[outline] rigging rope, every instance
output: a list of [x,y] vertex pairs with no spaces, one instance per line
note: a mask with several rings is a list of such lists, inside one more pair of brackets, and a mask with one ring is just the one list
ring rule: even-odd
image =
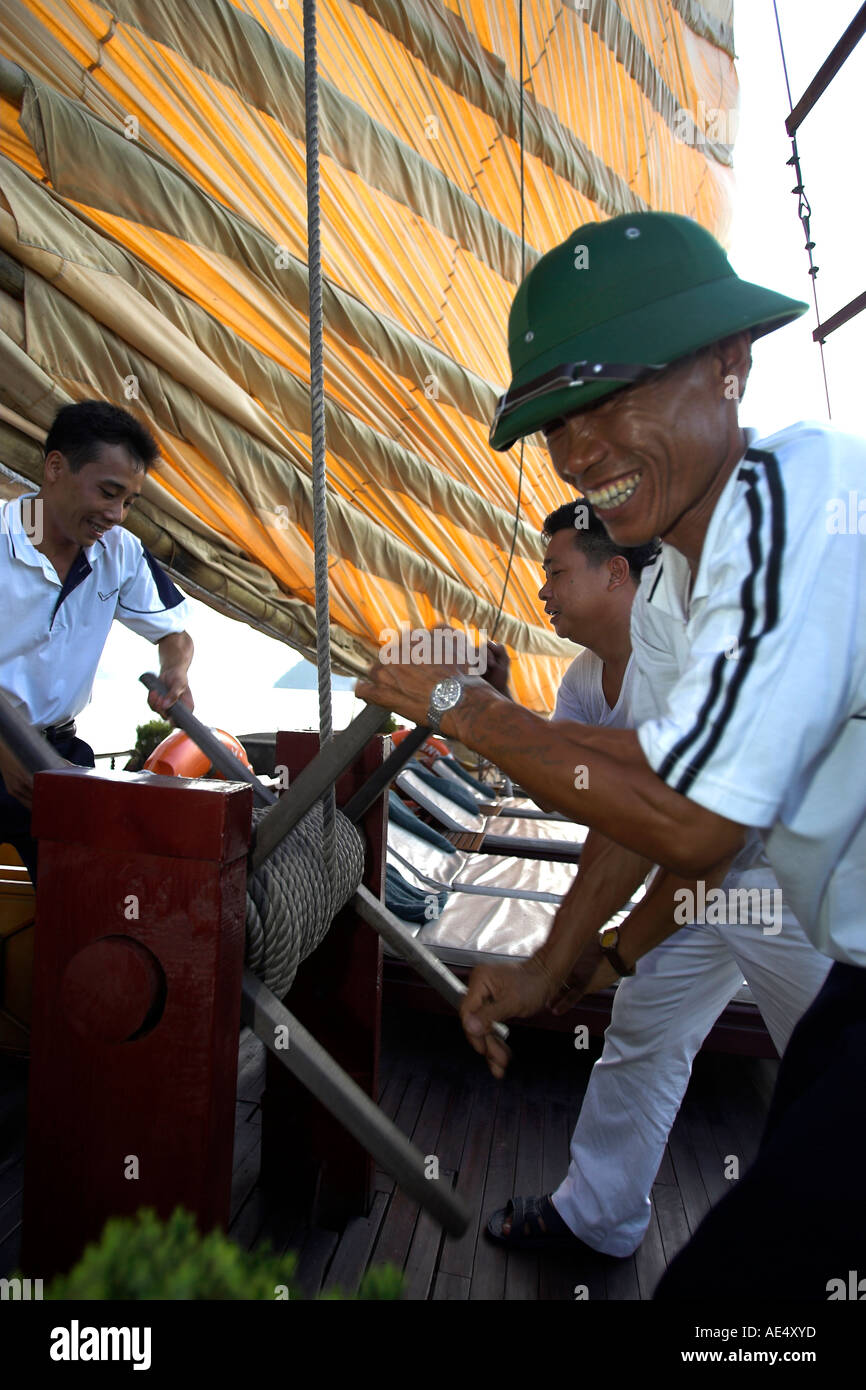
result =
[[[334,826],[336,855],[329,860],[324,851],[321,801],[295,826],[267,860],[250,877],[247,884],[245,964],[281,999],[292,985],[299,963],[315,950],[329,930],[333,917],[351,900],[360,885],[364,870],[364,841],[355,826],[341,812],[336,813]],[[254,827],[268,812],[268,807],[253,811]]]
[[[808,256],[813,298],[817,325],[822,323],[818,304],[816,278],[819,268],[814,263],[812,254],[815,244],[811,237],[810,227],[811,207],[806,197],[800,165],[796,135],[791,137],[792,143],[792,158],[786,162],[795,169],[797,183],[792,191],[798,195],[798,214],[806,236],[805,248]],[[790,112],[794,109],[776,0],[773,0],[773,5]],[[828,419],[832,419],[823,340],[820,340],[819,347],[827,408]]]
[[[319,702],[319,742],[321,747],[333,738],[331,695],[326,449],[325,432],[321,244],[320,239],[320,202],[316,0],[303,0],[305,92],[310,351],[310,378],[316,639]],[[335,874],[335,792],[332,786],[322,799],[322,849],[325,863],[331,866],[332,882]]]
[[[524,37],[523,0],[519,0],[518,17],[519,43],[519,171],[520,205],[521,267],[521,282],[525,277],[525,256],[526,252],[525,213],[524,106],[525,102],[524,81]],[[519,524],[524,468],[525,437],[520,440],[518,484],[513,532],[502,591],[490,639],[495,640],[510,579]]]

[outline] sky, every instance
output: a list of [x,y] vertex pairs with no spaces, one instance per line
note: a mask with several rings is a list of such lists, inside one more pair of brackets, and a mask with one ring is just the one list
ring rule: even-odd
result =
[[[786,166],[792,146],[783,124],[789,110],[772,0],[735,0],[735,37],[740,85],[740,114],[734,153],[737,187],[730,259],[738,275],[810,303],[810,312],[797,322],[755,343],[753,369],[741,412],[741,421],[767,435],[797,419],[828,419],[819,350],[810,337],[816,324],[804,234],[797,213],[794,170]],[[861,92],[866,76],[866,42],[864,38],[797,133],[803,181],[812,212],[811,225],[819,307],[824,321],[866,288],[863,250],[866,201],[863,179]],[[859,8],[859,0],[778,0],[779,17],[794,105]],[[860,434],[866,429],[866,410],[859,372],[866,357],[866,316],[865,312],[834,333],[824,344],[833,424]]]
[[[783,124],[789,108],[772,0],[736,0],[735,36],[740,84],[740,107],[734,155],[737,183],[730,259],[739,276],[812,304],[803,230],[797,216],[794,171],[786,165],[792,149]],[[866,81],[866,43],[864,39],[797,134],[802,172],[811,209],[819,304],[823,321],[864,289],[863,254],[866,196],[864,192],[860,90]],[[273,689],[274,683],[300,658],[291,648],[214,612],[193,599],[190,629],[197,647],[190,678],[199,718],[237,734],[269,729],[318,727],[317,694]],[[799,419],[828,419],[819,352],[811,337],[816,320],[812,307],[806,316],[754,344],[752,373],[741,410],[741,421],[766,436]],[[157,662],[157,651],[116,623],[106,648],[91,703],[78,719],[79,732],[100,753],[130,748],[137,725],[151,717],[137,676]],[[797,100],[858,9],[858,0],[777,0],[793,101]],[[866,433],[866,408],[859,373],[866,358],[866,316],[865,312],[826,340],[825,351],[833,424],[857,433]],[[334,725],[342,728],[361,707],[351,694],[339,693],[334,699]]]

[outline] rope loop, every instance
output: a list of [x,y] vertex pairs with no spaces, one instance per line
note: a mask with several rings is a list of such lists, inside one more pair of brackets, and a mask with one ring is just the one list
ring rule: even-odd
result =
[[[318,802],[305,816],[249,880],[247,887],[245,963],[279,999],[284,997],[292,985],[300,962],[313,952],[325,936],[335,915],[351,900],[361,883],[364,869],[364,842],[357,828],[339,810],[334,818],[335,854],[330,864],[323,843],[323,806]],[[265,808],[253,811],[254,824],[268,813]]]

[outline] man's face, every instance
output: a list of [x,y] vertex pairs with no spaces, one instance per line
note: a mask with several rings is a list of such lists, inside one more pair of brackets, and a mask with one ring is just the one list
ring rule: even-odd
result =
[[581,643],[609,610],[609,570],[605,563],[595,566],[588,562],[586,554],[578,545],[574,530],[569,527],[555,532],[548,543],[543,563],[546,579],[538,594],[557,636]]
[[705,512],[711,513],[717,488],[714,484],[739,435],[735,404],[738,387],[733,385],[737,352],[730,344],[742,342],[748,356],[748,335],[743,334],[689,358],[660,375],[602,400],[596,407],[550,422],[544,431],[553,464],[560,477],[584,493],[615,543],[626,547],[646,543],[655,535],[668,537],[675,527],[700,522]]
[[126,448],[115,444],[96,445],[94,457],[75,473],[71,471],[64,456],[56,451],[46,458],[44,494],[47,524],[65,541],[87,549],[114,526],[122,523],[142,489],[146,474]]

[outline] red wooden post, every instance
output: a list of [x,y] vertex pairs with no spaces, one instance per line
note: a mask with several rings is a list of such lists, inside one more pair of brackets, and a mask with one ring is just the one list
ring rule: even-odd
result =
[[203,1232],[229,1220],[245,913],[246,861],[252,805],[252,790],[229,784],[75,769],[36,775],[33,826],[40,843],[28,1128],[24,1178],[22,1262],[31,1275],[43,1278],[69,1267],[112,1215],[128,1215],[147,1205],[167,1217],[178,1203],[194,1213]]
[[[373,1165],[369,1156],[344,1128],[268,1053],[265,1091],[262,1098],[262,1181],[286,1193],[290,1202],[300,1203],[312,1223],[339,1230],[350,1217],[367,1211],[372,1193]],[[349,906],[337,916],[323,944],[302,964],[285,1002],[288,1008],[368,1095],[377,1101],[382,981],[382,950],[380,938]],[[384,887],[386,819],[385,801],[380,797],[361,824],[366,843],[364,883],[378,896]],[[278,733],[275,762],[287,768],[291,780],[318,752],[318,734]],[[336,785],[337,805],[344,805],[383,761],[385,739],[377,737]]]

